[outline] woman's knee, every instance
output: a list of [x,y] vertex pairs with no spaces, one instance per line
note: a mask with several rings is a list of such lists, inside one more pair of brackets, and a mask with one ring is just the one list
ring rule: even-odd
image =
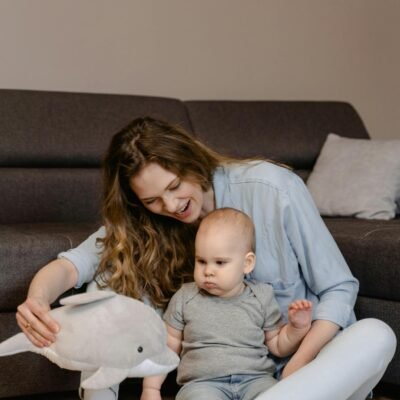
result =
[[366,318],[356,322],[354,325],[354,329],[360,330],[360,335],[368,339],[369,345],[369,351],[373,352],[382,357],[386,364],[393,358],[396,349],[397,341],[395,334],[389,325],[379,319],[373,318]]

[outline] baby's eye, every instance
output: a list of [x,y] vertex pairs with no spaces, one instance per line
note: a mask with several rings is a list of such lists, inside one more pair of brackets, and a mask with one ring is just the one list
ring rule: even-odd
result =
[[224,260],[220,260],[216,261],[216,264],[220,266],[221,266],[226,264],[226,261]]

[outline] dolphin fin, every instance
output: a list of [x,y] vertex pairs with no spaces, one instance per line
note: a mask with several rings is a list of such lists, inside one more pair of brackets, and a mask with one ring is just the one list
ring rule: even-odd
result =
[[21,332],[21,333],[17,334],[6,340],[0,343],[0,356],[6,356],[15,354],[23,352],[30,351],[37,352],[37,348],[29,341],[25,334]]
[[123,381],[128,375],[129,370],[114,368],[101,367],[96,371],[88,378],[81,383],[81,387],[85,389],[91,389],[91,390],[108,388]]
[[99,291],[89,292],[79,294],[66,297],[60,300],[60,304],[65,305],[75,305],[86,304],[98,301],[112,297],[116,296],[116,293],[108,290]]

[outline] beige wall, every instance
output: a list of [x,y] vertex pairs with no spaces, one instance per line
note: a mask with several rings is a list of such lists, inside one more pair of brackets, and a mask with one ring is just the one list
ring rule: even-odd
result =
[[400,138],[400,0],[127,0],[0,0],[0,88],[14,88],[123,93],[157,95],[190,99],[273,99],[344,100],[353,103],[362,116],[373,138]]

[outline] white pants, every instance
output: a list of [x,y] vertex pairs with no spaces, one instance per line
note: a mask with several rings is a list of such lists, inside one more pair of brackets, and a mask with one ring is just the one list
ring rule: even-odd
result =
[[[314,360],[290,376],[279,382],[266,392],[258,396],[256,400],[365,400],[367,396],[380,380],[393,356],[396,348],[396,338],[391,328],[380,320],[370,318],[358,321],[338,334],[334,339],[325,346]],[[84,400],[116,400],[118,396],[118,386],[109,389],[85,391]]]
[[382,321],[370,318],[358,321],[338,334],[335,338],[324,347],[313,361],[293,374],[279,382],[266,392],[257,397],[257,400],[342,400],[364,400],[380,380],[393,356],[396,348],[396,338],[391,328]]

